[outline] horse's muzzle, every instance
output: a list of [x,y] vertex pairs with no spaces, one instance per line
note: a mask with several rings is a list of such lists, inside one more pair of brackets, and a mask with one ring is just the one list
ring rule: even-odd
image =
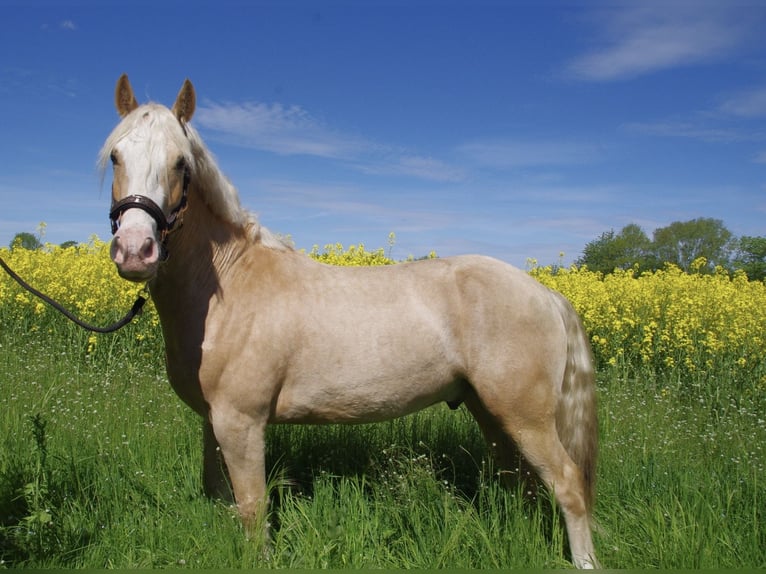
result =
[[121,227],[114,236],[110,249],[110,255],[117,268],[119,274],[122,278],[132,281],[139,282],[146,281],[154,277],[160,262],[162,247],[155,237],[147,231],[147,227]]

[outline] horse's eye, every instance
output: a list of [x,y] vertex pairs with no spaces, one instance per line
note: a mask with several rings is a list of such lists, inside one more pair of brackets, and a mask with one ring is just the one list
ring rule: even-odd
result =
[[186,167],[186,161],[184,157],[180,157],[177,161],[175,167],[175,169],[179,171],[183,171]]
[[110,159],[114,167],[115,166],[119,164],[119,162],[117,156],[113,151],[110,155]]

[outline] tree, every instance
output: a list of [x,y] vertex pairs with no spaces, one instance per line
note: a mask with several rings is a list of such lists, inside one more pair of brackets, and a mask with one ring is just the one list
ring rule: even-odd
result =
[[19,247],[29,250],[37,250],[41,248],[42,244],[38,237],[28,232],[22,232],[15,235],[9,246],[12,248]]
[[733,259],[733,265],[735,269],[742,269],[747,275],[750,280],[764,280],[766,277],[766,237],[742,236],[738,242],[736,255]]
[[711,271],[717,266],[730,267],[730,259],[734,243],[732,233],[726,228],[721,220],[710,218],[699,218],[684,222],[676,221],[666,227],[655,229],[653,236],[653,250],[658,261],[675,264],[685,271],[689,271],[692,262],[700,257],[705,257],[707,261],[707,270]]
[[603,233],[596,239],[588,243],[583,250],[583,255],[575,262],[579,265],[586,265],[591,270],[605,273],[611,273],[617,268],[628,269],[638,264],[640,268],[646,268],[651,266],[651,242],[646,234],[639,225],[632,223],[622,228],[616,235],[613,229]]

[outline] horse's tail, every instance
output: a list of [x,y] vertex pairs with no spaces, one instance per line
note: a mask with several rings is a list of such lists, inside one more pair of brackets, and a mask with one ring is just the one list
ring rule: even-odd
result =
[[567,358],[556,415],[557,431],[560,439],[570,457],[582,472],[587,509],[590,516],[595,500],[596,465],[598,446],[597,406],[595,387],[595,375],[591,348],[581,320],[568,300],[558,293],[552,292],[566,329],[567,341]]

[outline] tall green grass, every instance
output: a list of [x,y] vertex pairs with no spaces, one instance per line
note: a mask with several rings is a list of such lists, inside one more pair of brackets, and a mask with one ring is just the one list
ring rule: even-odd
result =
[[[129,333],[100,338],[97,353],[88,352],[88,337],[59,324],[29,332],[4,324],[0,343],[0,567],[68,568],[229,567],[354,568],[568,568],[567,546],[558,511],[548,494],[528,495],[525,486],[502,489],[478,429],[464,409],[453,412],[441,405],[395,422],[357,426],[284,426],[270,428],[268,458],[272,499],[270,546],[246,538],[233,507],[201,496],[200,420],[175,397],[165,380],[161,349],[146,350]],[[725,371],[698,385],[699,393],[677,392],[673,381],[645,380],[636,373],[600,372],[599,377],[601,444],[598,479],[596,548],[601,561],[608,568],[729,568],[766,566],[766,415],[760,395],[734,396],[725,384]]]

